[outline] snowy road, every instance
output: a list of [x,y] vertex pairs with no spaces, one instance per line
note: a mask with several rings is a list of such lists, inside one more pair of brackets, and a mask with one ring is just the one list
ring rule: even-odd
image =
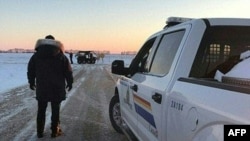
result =
[[112,76],[109,72],[110,66],[108,65],[84,65],[75,71],[74,72],[74,81],[73,88],[67,95],[68,98],[62,102],[61,113],[61,127],[63,131],[63,135],[54,139],[50,139],[50,103],[48,106],[46,117],[45,136],[41,139],[37,139],[36,134],[36,118],[37,102],[34,97],[35,93],[26,86],[20,87],[3,94],[0,103],[0,140],[9,141],[32,141],[36,140],[41,141],[49,140],[72,141],[127,141],[126,136],[116,133],[111,126],[108,115],[108,108],[109,102],[114,92],[114,87],[115,83]]

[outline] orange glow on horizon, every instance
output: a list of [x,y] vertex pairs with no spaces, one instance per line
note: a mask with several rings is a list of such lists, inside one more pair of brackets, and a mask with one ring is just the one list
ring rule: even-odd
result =
[[[75,36],[70,38],[69,37],[61,36],[57,36],[55,35],[56,40],[58,40],[62,42],[65,50],[85,50],[104,51],[108,51],[111,53],[120,53],[124,51],[138,51],[143,43],[146,39],[145,37],[139,37],[135,38],[131,37],[121,37],[117,39],[114,38],[116,37],[108,37],[113,39],[111,40],[106,39],[108,38],[83,38]],[[34,49],[35,44],[38,39],[45,38],[43,37],[37,37],[39,38],[33,37],[24,36],[22,37],[14,37],[13,35],[13,39],[0,39],[0,50],[4,50],[5,51],[11,49],[19,48],[20,49]],[[5,37],[8,38],[10,37]]]

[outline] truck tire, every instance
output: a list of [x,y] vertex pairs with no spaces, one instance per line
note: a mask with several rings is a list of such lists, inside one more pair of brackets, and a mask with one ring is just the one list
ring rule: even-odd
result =
[[111,123],[113,127],[118,133],[123,134],[121,127],[122,121],[120,109],[120,105],[119,98],[118,96],[113,96],[110,102],[109,107],[109,116]]
[[82,60],[78,59],[77,60],[78,64],[81,64],[82,62]]

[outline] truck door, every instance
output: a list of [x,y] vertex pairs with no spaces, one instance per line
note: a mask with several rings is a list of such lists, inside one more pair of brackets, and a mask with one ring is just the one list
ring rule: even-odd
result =
[[185,32],[185,30],[179,30],[164,34],[160,37],[158,37],[160,42],[157,44],[156,49],[150,53],[145,69],[147,71],[140,73],[136,73],[132,78],[134,81],[132,85],[137,88],[133,90],[133,96],[135,108],[137,114],[138,124],[137,122],[138,132],[139,136],[145,141],[157,141],[162,140],[162,134],[166,134],[166,131],[162,131],[162,125],[163,105],[165,104],[163,100],[165,96],[165,91],[171,80],[174,66],[175,66],[173,62],[177,60],[178,58],[177,52],[180,45]]
[[137,116],[136,106],[134,103],[134,96],[137,91],[138,87],[138,82],[137,82],[133,79],[135,78],[137,73],[141,73],[146,70],[145,69],[144,66],[145,66],[148,55],[156,39],[157,38],[152,38],[152,39],[146,42],[135,57],[131,63],[130,67],[129,68],[129,73],[125,78],[125,76],[120,79],[120,90],[121,94],[120,96],[121,112],[125,121],[133,131],[136,135],[138,129],[137,126]]
[[[138,123],[137,128],[138,126],[138,133],[141,138],[141,140],[156,141],[160,140],[161,136],[160,136],[159,132],[161,129],[161,118],[162,114],[161,110],[162,104],[161,106],[163,92],[161,92],[145,85],[140,83],[136,84],[133,85],[139,85],[136,87],[138,87],[137,91],[134,91],[133,94],[135,108],[137,115]],[[138,74],[137,78],[144,78],[146,77],[139,74]]]

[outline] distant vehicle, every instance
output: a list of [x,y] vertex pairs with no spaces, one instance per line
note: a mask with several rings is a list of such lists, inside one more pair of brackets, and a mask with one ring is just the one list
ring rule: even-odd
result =
[[95,64],[97,57],[97,55],[92,51],[79,51],[75,56],[77,59],[78,64]]

